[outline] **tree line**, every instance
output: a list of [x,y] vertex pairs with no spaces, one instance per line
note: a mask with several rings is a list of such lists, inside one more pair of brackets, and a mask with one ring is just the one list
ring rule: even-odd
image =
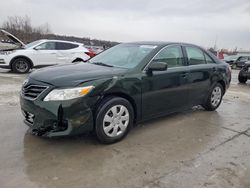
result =
[[70,41],[82,43],[86,45],[99,46],[111,47],[119,43],[116,42],[102,40],[87,38],[89,37],[78,37],[62,35],[53,34],[51,30],[50,26],[47,22],[37,27],[33,26],[31,22],[31,19],[27,16],[11,16],[6,19],[8,20],[3,22],[1,28],[7,31],[15,36],[21,40],[26,44],[33,41],[41,39],[53,39]]

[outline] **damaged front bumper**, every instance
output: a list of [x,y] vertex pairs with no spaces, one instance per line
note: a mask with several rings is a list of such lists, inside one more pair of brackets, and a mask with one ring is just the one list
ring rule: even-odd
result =
[[97,98],[93,97],[86,97],[64,101],[43,101],[43,99],[46,95],[47,92],[45,92],[35,100],[31,100],[20,94],[20,103],[22,112],[24,117],[24,121],[30,128],[33,133],[39,136],[52,137],[58,136],[75,135],[94,130],[93,129],[93,116],[91,106],[95,104]]

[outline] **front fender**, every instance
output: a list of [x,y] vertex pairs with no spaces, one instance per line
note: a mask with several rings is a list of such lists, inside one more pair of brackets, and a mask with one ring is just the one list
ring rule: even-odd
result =
[[99,104],[104,97],[112,95],[123,97],[127,99],[131,102],[134,107],[137,114],[136,115],[139,121],[141,118],[141,82],[140,78],[138,78],[131,76],[112,76],[114,77],[96,80],[89,82],[83,84],[86,85],[93,85],[95,88],[91,94],[91,96],[95,97],[98,96],[99,98],[99,102],[98,100],[97,105]]

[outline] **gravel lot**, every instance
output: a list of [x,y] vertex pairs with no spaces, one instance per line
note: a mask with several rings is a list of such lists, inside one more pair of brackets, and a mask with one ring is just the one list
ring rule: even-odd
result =
[[21,84],[27,75],[18,75],[0,69],[0,115],[1,119],[0,128],[1,133],[0,140],[0,179],[1,187],[23,187],[27,188],[46,187],[109,187],[182,187],[188,188],[201,187],[218,187],[226,188],[230,187],[249,188],[250,184],[250,82],[246,85],[240,85],[237,81],[237,71],[233,71],[233,78],[231,86],[225,96],[222,104],[216,112],[207,112],[199,108],[195,108],[189,111],[175,114],[170,116],[153,120],[140,125],[132,130],[126,139],[119,143],[111,145],[100,145],[91,134],[68,138],[48,139],[40,138],[29,134],[27,127],[22,121],[22,117],[18,100],[18,94]]

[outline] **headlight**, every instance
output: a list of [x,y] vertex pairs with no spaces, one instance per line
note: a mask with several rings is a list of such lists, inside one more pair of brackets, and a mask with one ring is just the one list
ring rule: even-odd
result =
[[8,55],[15,52],[15,50],[10,50],[12,51],[0,51],[0,55]]
[[95,87],[93,86],[89,86],[85,87],[70,88],[66,89],[55,89],[50,92],[44,99],[44,101],[53,101],[68,100],[76,98],[85,96],[86,95],[91,92],[91,90]]

